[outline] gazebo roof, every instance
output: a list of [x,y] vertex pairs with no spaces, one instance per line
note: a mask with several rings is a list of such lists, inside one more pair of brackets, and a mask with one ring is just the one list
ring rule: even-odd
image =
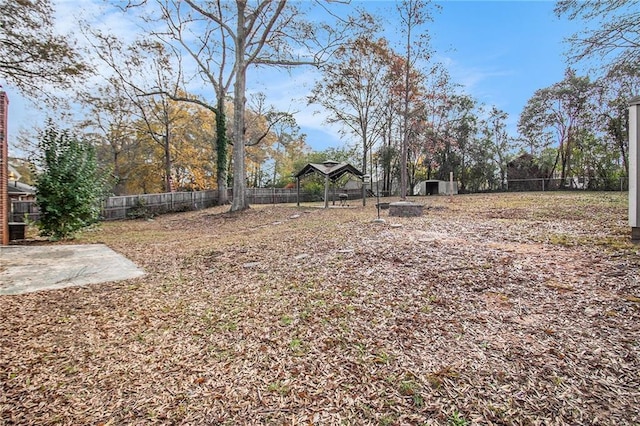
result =
[[307,175],[315,172],[324,176],[328,176],[330,180],[335,181],[347,173],[351,174],[358,177],[363,177],[364,173],[361,172],[353,166],[347,163],[331,161],[326,161],[322,163],[309,163],[300,171],[294,176],[299,179]]

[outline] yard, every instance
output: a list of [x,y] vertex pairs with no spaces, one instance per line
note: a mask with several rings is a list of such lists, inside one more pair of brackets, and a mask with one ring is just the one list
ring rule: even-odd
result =
[[640,247],[629,242],[626,194],[577,192],[474,195],[420,198],[426,213],[420,218],[391,218],[383,211],[384,224],[375,223],[375,200],[341,209],[296,208],[292,205],[257,206],[241,214],[226,214],[227,207],[162,216],[151,220],[108,222],[78,239],[82,243],[103,242],[144,268],[148,275],[134,280],[0,298],[0,425],[73,425],[174,424],[205,425],[350,425],[581,424],[636,425],[640,423]]

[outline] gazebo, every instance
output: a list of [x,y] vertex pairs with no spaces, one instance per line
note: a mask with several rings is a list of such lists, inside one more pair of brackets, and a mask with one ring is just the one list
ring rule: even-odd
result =
[[[333,184],[344,175],[348,173],[361,179],[364,180],[365,175],[353,166],[347,163],[339,162],[329,160],[322,163],[309,163],[295,175],[297,192],[297,205],[300,206],[300,181],[302,177],[312,173],[317,173],[325,177],[324,208],[328,208],[329,196],[329,181]],[[362,189],[363,206],[366,202],[364,183]]]

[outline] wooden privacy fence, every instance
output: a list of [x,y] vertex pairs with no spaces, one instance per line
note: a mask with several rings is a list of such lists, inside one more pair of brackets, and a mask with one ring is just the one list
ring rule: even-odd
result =
[[102,208],[102,217],[106,220],[111,220],[124,219],[134,217],[144,217],[171,212],[193,210],[201,209],[210,207],[216,204],[218,197],[217,191],[208,191],[178,192],[136,195],[132,196],[116,196],[107,198],[104,202]]
[[40,213],[35,201],[23,201],[11,200],[11,209],[9,217],[9,222],[14,222],[21,223],[29,221],[35,221],[39,220]]
[[507,179],[507,189],[509,192],[530,191],[546,191],[569,190],[622,191],[628,191],[628,177],[621,177],[617,179],[603,179],[598,177],[578,176],[564,178],[564,180],[556,178],[551,179],[545,178],[511,179]]
[[[268,204],[291,203],[295,203],[297,199],[297,194],[295,189],[273,188],[249,188],[245,193],[249,204]],[[304,194],[301,192],[300,197],[302,198],[306,196],[307,201],[311,200],[310,194]]]
[[[246,196],[249,204],[270,204],[293,203],[297,203],[297,193],[296,189],[275,188],[250,188],[246,190]],[[362,199],[362,189],[336,189],[335,201],[339,203],[338,193],[347,194],[348,199]],[[300,202],[304,202],[323,201],[323,194],[312,193],[300,190]],[[330,191],[329,196],[330,203],[333,200],[334,194]]]
[[[104,220],[114,220],[139,217],[147,217],[159,214],[208,208],[217,204],[218,198],[218,192],[214,190],[206,191],[180,192],[153,194],[145,194],[129,196],[113,196],[104,200],[101,215]],[[248,188],[245,193],[249,204],[268,204],[295,203],[297,199],[297,189],[269,188]],[[12,201],[10,222],[25,222],[29,220],[35,221],[39,219],[39,211],[35,201]],[[300,202],[321,201],[320,195],[300,191]],[[340,192],[348,194],[348,199],[357,199],[361,197],[361,190],[340,190]],[[232,199],[232,191],[229,189],[228,197]]]

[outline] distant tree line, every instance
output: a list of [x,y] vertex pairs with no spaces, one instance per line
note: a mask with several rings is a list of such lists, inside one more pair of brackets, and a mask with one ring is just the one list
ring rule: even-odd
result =
[[[75,132],[94,148],[99,167],[109,172],[111,193],[119,195],[180,190],[218,189],[224,204],[228,186],[234,189],[233,211],[249,206],[242,194],[247,186],[291,186],[291,175],[306,163],[331,158],[351,162],[375,179],[382,192],[408,195],[420,180],[456,178],[461,192],[507,189],[510,167],[526,177],[567,180],[575,175],[586,178],[600,189],[613,187],[628,174],[628,98],[640,92],[638,12],[631,1],[608,2],[563,0],[556,3],[556,14],[587,23],[585,31],[570,38],[570,60],[563,80],[535,92],[518,118],[518,134],[509,134],[507,114],[495,105],[482,105],[453,81],[444,64],[437,62],[429,40],[429,23],[437,17],[437,5],[423,0],[405,0],[394,3],[401,35],[396,42],[383,37],[380,18],[339,2],[236,1],[232,2],[159,0],[111,5],[129,19],[133,18],[142,32],[133,40],[124,40],[89,23],[81,23],[83,37],[91,43],[86,52],[75,48],[71,38],[55,35],[52,28],[53,7],[49,0],[15,2],[3,0],[0,30],[2,34],[0,76],[33,98],[62,89],[72,90],[75,105],[81,105],[82,119],[75,122]],[[292,111],[280,111],[269,105],[263,94],[247,94],[246,78],[256,67],[289,69],[301,66],[316,67],[321,73],[307,101],[328,113],[327,123],[341,127],[345,147],[318,153],[312,153]],[[595,71],[580,76],[574,66],[592,60]],[[320,9],[327,20],[307,20]]]

